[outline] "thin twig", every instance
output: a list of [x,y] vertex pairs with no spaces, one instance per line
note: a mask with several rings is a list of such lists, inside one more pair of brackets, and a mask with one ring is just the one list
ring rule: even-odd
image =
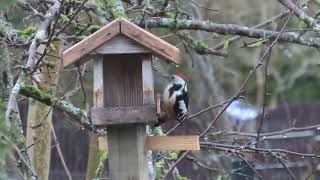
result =
[[33,146],[41,142],[43,140],[38,139],[38,140],[34,142],[28,146],[23,149],[20,150],[22,151],[26,151]]
[[67,175],[69,180],[72,180],[72,177],[70,172],[67,166],[61,150],[60,145],[57,138],[54,127],[53,128],[53,124],[51,124],[51,127],[53,138],[55,142],[56,146],[55,146],[59,155],[61,162],[65,171]]
[[172,132],[186,121],[193,118],[198,116],[202,114],[215,108],[220,107],[229,102],[227,101],[225,101],[216,105],[210,106],[192,115],[188,116],[188,118],[187,118],[183,121],[182,122],[178,122],[175,126],[168,131],[167,130],[166,135],[172,134],[170,133]]
[[253,172],[257,175],[259,179],[263,179],[262,175],[250,164],[252,163],[250,163],[243,157],[241,156],[243,155],[237,152],[234,152],[234,154],[248,165]]
[[57,31],[54,37],[58,37],[60,33],[64,32],[64,31],[68,26],[74,19],[83,8],[85,4],[87,1],[88,0],[83,0],[83,1],[76,10],[72,17],[69,19],[69,21],[64,24],[62,28]]
[[283,160],[279,157],[276,155],[272,153],[271,153],[275,158],[276,156],[276,158],[281,164],[288,173],[293,180],[297,180],[297,179],[291,170],[286,166],[285,162],[283,162]]
[[86,102],[86,98],[87,100],[86,95],[85,89],[83,83],[82,73],[80,69],[80,67],[81,66],[77,65],[78,75],[81,88],[83,95],[84,100],[83,101],[84,105]]
[[259,136],[261,132],[265,118],[264,119],[265,113],[266,104],[267,94],[267,84],[268,80],[267,82],[268,74],[268,67],[270,59],[271,51],[273,50],[270,50],[267,55],[266,60],[264,67],[265,67],[264,70],[264,79],[263,94],[262,111],[260,117],[260,122],[258,128],[257,134],[256,141],[259,142]]
[[[316,124],[316,125],[307,126],[303,127],[293,127],[285,129],[278,131],[263,133],[262,132],[259,136],[261,137],[262,136],[264,140],[272,139],[276,139],[275,138],[271,136],[282,135],[283,135],[287,133],[294,132],[299,132],[307,130],[313,130],[311,129],[318,130],[320,129],[320,124]],[[217,135],[221,135],[238,136],[245,136],[255,138],[257,137],[257,134],[255,133],[237,132],[232,131],[228,131],[222,130],[223,131],[218,131],[211,134],[206,134],[209,135],[213,135],[213,136]]]
[[[231,98],[230,99],[222,108],[219,112],[211,121],[207,128],[200,134],[200,138],[204,136],[212,127],[215,122],[219,119],[224,112],[230,105],[233,101],[239,98],[243,92],[246,92],[243,90],[239,91],[238,91],[236,95]],[[190,151],[188,150],[189,151],[185,151],[183,155],[177,159],[175,163],[171,166],[164,176],[164,178],[168,176],[177,165]]]
[[317,153],[312,154],[308,153],[302,153],[288,150],[284,149],[278,149],[260,148],[250,147],[249,145],[245,146],[233,145],[216,143],[208,142],[200,142],[200,145],[203,147],[209,147],[214,149],[219,147],[221,148],[225,148],[235,150],[237,150],[241,152],[249,152],[247,153],[256,152],[260,152],[269,153],[271,152],[276,153],[280,153],[289,154],[297,156],[306,157],[316,158],[320,158],[320,155],[315,154]]

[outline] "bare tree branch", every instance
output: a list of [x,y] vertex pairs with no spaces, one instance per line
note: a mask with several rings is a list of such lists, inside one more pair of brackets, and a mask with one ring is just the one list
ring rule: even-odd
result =
[[[151,28],[169,28],[179,30],[200,30],[209,32],[213,32],[224,35],[228,34],[235,35],[244,36],[254,38],[263,38],[271,40],[275,40],[277,36],[278,36],[280,32],[273,31],[260,29],[251,28],[234,24],[222,24],[214,23],[209,21],[197,20],[177,19],[175,21],[169,18],[148,18],[139,25],[144,27],[145,26]],[[281,42],[287,42],[294,43],[306,46],[316,47],[319,48],[320,46],[320,38],[316,37],[311,37],[304,35],[301,36],[300,34],[293,32],[285,32],[281,33],[278,39]]]
[[[302,127],[293,127],[281,130],[282,131],[278,131],[263,133],[262,133],[259,135],[264,137],[263,138],[264,140],[273,139],[278,139],[276,136],[282,135],[281,139],[283,139],[283,136],[284,136],[288,133],[293,132],[302,132],[307,130],[311,130],[318,131],[320,128],[320,124],[316,124],[318,125],[314,125]],[[258,136],[257,133],[236,132],[233,131],[218,131],[211,134],[212,135],[221,135],[240,136],[245,136],[254,138]],[[210,135],[209,133],[208,135]]]
[[54,18],[59,11],[60,10],[61,2],[58,0],[55,1],[55,2],[49,9],[45,15],[45,16],[44,20],[41,21],[38,29],[33,39],[28,51],[28,55],[27,62],[25,68],[28,72],[31,71],[36,60],[36,55],[38,46],[46,39],[47,35],[47,30]]
[[[276,21],[277,20],[282,18],[286,16],[290,13],[289,9],[288,11],[283,12],[275,16],[260,23],[251,27],[252,28],[260,28],[264,26],[268,25]],[[241,36],[235,36],[227,40],[229,44],[234,42],[241,38]],[[223,48],[224,46],[224,42],[222,42],[213,47],[213,49],[217,50]]]
[[244,146],[234,145],[224,144],[208,142],[200,142],[200,146],[201,145],[204,147],[209,147],[215,149],[215,148],[220,149],[218,148],[230,149],[235,150],[239,152],[248,152],[246,153],[258,152],[271,153],[269,152],[278,153],[282,153],[294,155],[303,157],[320,158],[320,155],[314,154],[305,153],[301,153],[284,149],[257,148],[252,147],[248,146]]
[[[303,11],[299,8],[296,8],[295,12],[294,10],[294,15],[303,21],[309,26],[313,28],[316,32],[320,32],[320,25],[318,21],[312,17],[308,15]],[[292,1],[288,0],[276,0],[291,11],[294,9],[295,9],[295,5]]]

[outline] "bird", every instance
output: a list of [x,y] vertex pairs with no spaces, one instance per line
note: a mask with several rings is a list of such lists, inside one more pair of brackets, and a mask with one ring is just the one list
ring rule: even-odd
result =
[[154,126],[158,126],[160,125],[168,120],[179,120],[177,121],[182,122],[187,118],[188,112],[189,100],[187,88],[186,76],[185,75],[181,73],[177,73],[177,74],[169,76],[165,76],[169,81],[164,90],[163,95],[162,109],[165,115],[158,118],[158,123]]

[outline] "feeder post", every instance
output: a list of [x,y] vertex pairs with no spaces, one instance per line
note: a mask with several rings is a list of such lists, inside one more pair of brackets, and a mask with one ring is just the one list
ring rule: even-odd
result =
[[[102,63],[103,65],[103,59],[101,55],[99,55],[93,56],[91,55],[85,58],[89,58],[94,59],[93,64],[93,95],[92,93],[93,99],[93,107],[97,108],[100,107],[104,107],[103,78],[103,68]],[[89,149],[88,160],[86,178],[88,180],[95,176],[95,172],[98,166],[99,158],[100,158],[99,153],[100,155],[98,145],[100,148],[100,143],[97,136],[94,134],[90,133],[89,144]],[[100,138],[105,138],[106,140],[106,137],[102,137]]]
[[[105,56],[104,65],[104,70],[106,102],[106,107],[121,106],[140,106],[152,104],[154,96],[153,77],[151,62],[151,54],[132,54],[128,55],[111,55]],[[108,133],[107,137],[109,157],[109,167],[112,180],[123,180],[127,179],[134,180],[148,180],[148,168],[146,142],[146,123],[134,123],[132,124],[128,124],[108,125]]]

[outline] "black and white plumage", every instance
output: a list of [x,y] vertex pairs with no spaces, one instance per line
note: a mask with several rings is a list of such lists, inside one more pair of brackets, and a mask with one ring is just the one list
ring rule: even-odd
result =
[[163,95],[163,109],[164,111],[167,115],[167,119],[170,120],[174,119],[179,121],[181,122],[187,118],[187,115],[189,102],[187,90],[187,84],[185,80],[185,76],[181,74],[176,74],[178,75],[173,75],[169,77],[170,81],[164,90]]

